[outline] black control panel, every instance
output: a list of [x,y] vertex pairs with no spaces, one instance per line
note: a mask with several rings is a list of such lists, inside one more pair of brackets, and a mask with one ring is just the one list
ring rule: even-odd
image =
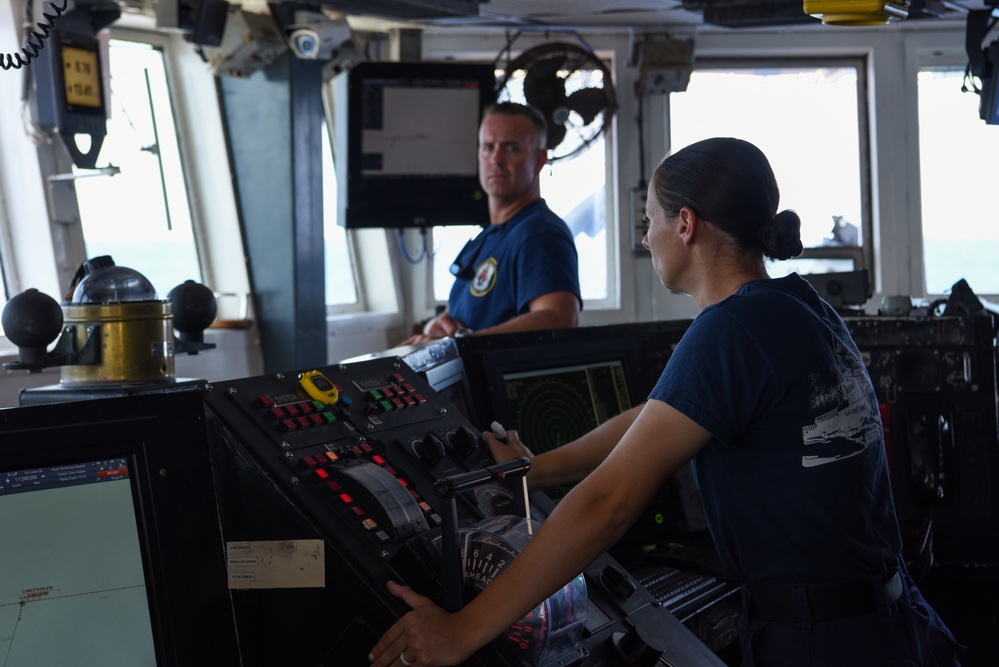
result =
[[999,530],[995,529],[999,511],[999,499],[994,490],[999,478],[999,432],[997,428],[997,390],[994,327],[992,316],[946,317],[850,317],[844,318],[865,362],[879,399],[895,503],[905,541],[914,558],[937,563],[978,564],[999,562]]
[[[396,580],[443,604],[454,590],[466,603],[513,558],[554,505],[544,494],[531,494],[529,522],[517,463],[497,467],[473,426],[399,358],[380,359],[218,383],[204,386],[223,533],[228,545],[264,541],[320,540],[325,548],[325,582],[321,585],[232,588],[245,664],[367,665],[367,653],[381,634],[408,608],[386,591],[386,581]],[[655,605],[655,598],[613,558],[604,553],[576,579],[492,643],[475,654],[468,665],[624,666],[633,665],[720,665],[724,664],[667,610]]]

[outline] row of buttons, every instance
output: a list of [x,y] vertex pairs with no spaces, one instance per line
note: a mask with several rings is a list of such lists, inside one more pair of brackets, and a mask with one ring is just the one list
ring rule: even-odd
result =
[[[362,442],[356,445],[348,445],[332,448],[316,454],[302,456],[301,465],[307,469],[312,469],[326,464],[335,462],[343,458],[347,458],[367,456],[371,455],[376,451],[370,442]],[[383,458],[377,454],[372,457],[377,464]],[[317,472],[326,473],[325,469]]]
[[369,390],[364,394],[369,402],[366,413],[378,412],[382,413],[414,407],[425,404],[426,400],[423,396],[417,393],[415,388],[399,373],[394,373],[389,377],[390,385],[383,387]]
[[[266,410],[271,419],[277,422],[279,430],[283,432],[295,431],[336,422],[338,417],[329,409],[327,405],[317,400],[311,400],[281,405],[276,405],[272,398],[266,395],[255,398],[255,405]],[[350,404],[349,397],[344,396],[340,402],[345,406]]]

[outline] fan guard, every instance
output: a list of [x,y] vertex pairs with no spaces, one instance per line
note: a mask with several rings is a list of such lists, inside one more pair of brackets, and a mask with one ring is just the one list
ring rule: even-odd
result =
[[589,51],[570,43],[554,42],[540,45],[524,52],[510,63],[498,88],[498,101],[524,102],[540,111],[548,123],[548,138],[549,162],[574,156],[586,150],[601,135],[617,108],[616,98],[610,72],[600,59]]

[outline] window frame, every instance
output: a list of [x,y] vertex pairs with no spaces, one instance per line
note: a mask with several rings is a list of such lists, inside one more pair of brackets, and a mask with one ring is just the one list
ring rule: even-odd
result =
[[[912,142],[907,180],[915,185],[910,193],[909,204],[914,222],[912,226],[909,262],[913,273],[912,280],[926,300],[931,300],[947,296],[950,291],[930,292],[927,283],[926,254],[926,240],[924,229],[924,213],[922,204],[924,183],[921,165],[921,147],[919,141],[920,126],[919,109],[919,74],[924,71],[951,71],[964,73],[968,64],[968,55],[964,44],[948,46],[921,44],[910,44],[912,74],[912,112],[916,141]],[[975,292],[979,297],[995,299],[999,295],[984,290]],[[983,42],[988,43],[996,36],[990,32]],[[972,120],[985,124],[976,115]]]
[[[698,57],[694,64],[693,73],[702,70],[802,69],[812,68],[851,67],[856,71],[857,79],[858,150],[859,160],[861,223],[863,245],[859,247],[825,246],[806,246],[798,259],[813,259],[852,260],[856,269],[867,269],[872,278],[877,274],[875,248],[878,244],[875,238],[873,182],[874,171],[872,162],[869,64],[867,55],[809,56],[749,56],[744,55]],[[666,140],[668,147],[671,140],[669,103],[667,100],[666,121],[667,125]]]

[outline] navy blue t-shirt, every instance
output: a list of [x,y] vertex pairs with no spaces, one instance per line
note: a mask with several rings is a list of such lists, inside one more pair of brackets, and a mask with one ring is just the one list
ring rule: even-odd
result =
[[888,477],[882,427],[875,391],[857,348],[840,316],[803,280],[794,273],[786,278],[748,282],[730,297],[701,311],[677,346],[650,398],[664,401],[709,431],[715,439],[694,458],[694,469],[710,532],[724,564],[737,579],[763,583],[826,583],[882,573],[894,565],[900,553],[901,543]]
[[582,302],[580,294],[577,251],[568,226],[546,206],[543,199],[530,204],[505,223],[487,227],[465,246],[455,263],[470,270],[471,276],[457,276],[449,296],[448,309],[451,316],[473,330],[494,326],[525,312],[533,299],[550,292],[565,291],[572,293]]

